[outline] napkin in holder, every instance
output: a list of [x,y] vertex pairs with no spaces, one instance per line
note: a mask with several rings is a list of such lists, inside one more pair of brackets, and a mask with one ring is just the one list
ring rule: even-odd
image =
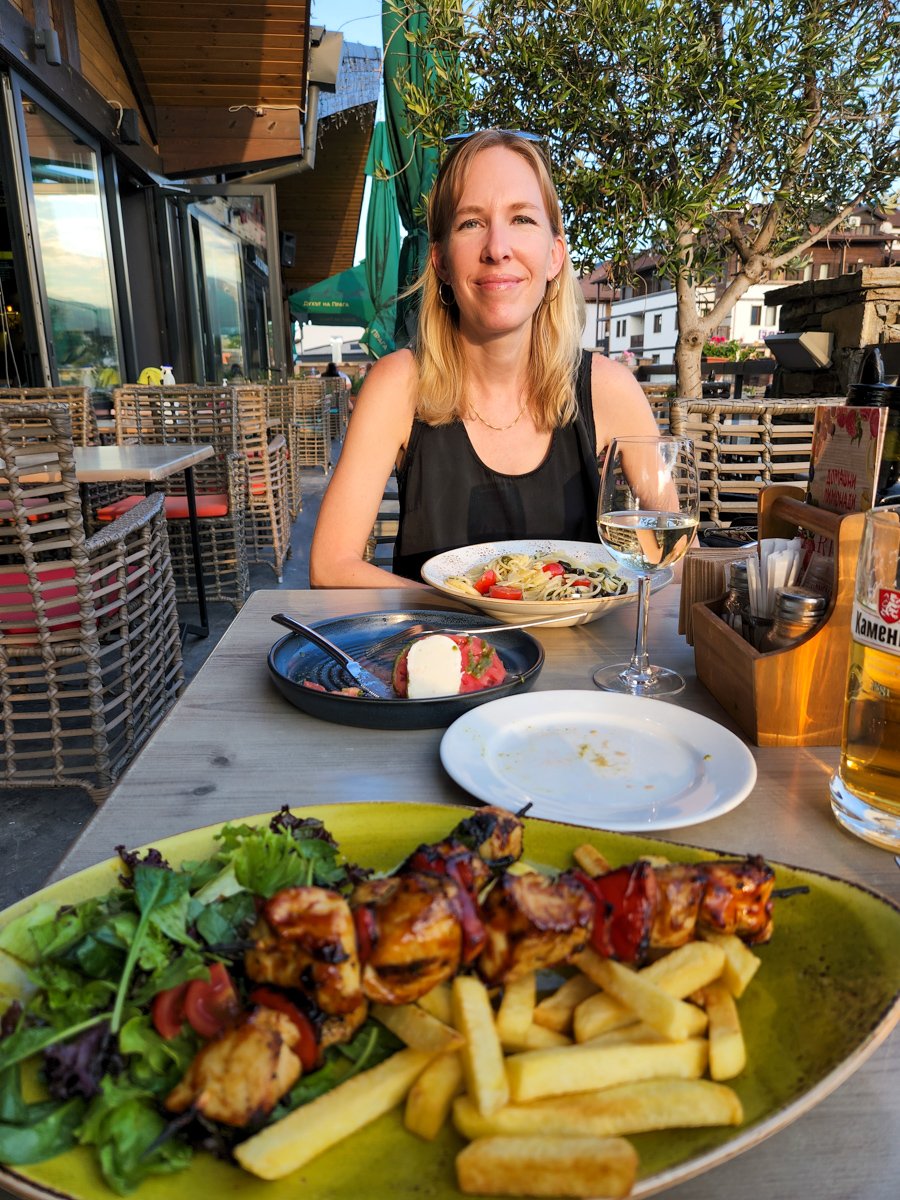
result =
[[719,599],[724,596],[728,588],[729,570],[731,563],[755,557],[757,552],[756,542],[743,545],[720,548],[696,546],[688,550],[683,561],[679,613],[678,632],[684,636],[689,645],[694,645],[693,614],[693,605]]

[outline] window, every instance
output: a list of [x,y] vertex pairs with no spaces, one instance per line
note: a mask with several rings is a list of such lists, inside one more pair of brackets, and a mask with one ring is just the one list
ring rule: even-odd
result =
[[96,153],[89,145],[24,93],[22,102],[37,231],[59,384],[65,386],[111,386],[120,382],[117,318],[105,218],[103,188]]
[[662,332],[662,313],[658,313],[653,315],[653,332],[658,333]]
[[615,337],[624,337],[626,333],[627,325],[626,319],[620,319],[616,321],[615,332]]
[[819,265],[818,272],[818,279],[829,279],[829,265],[826,263],[824,263]]
[[752,305],[750,309],[750,324],[754,326],[758,326],[761,324],[762,314],[762,305]]

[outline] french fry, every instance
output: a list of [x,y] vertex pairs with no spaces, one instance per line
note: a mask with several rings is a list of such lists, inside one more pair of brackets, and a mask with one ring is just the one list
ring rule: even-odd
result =
[[520,1046],[514,1049],[523,1050],[547,1048],[571,1044],[572,1039],[566,1035],[533,1023],[527,1030]]
[[448,1026],[453,1024],[451,989],[449,983],[438,985],[418,999],[417,1003],[419,1007],[430,1013]]
[[[637,973],[638,977],[654,984],[662,991],[680,1000],[704,985],[699,981],[710,982],[718,978],[725,961],[724,956],[720,957],[716,948],[705,943],[688,943],[656,961]],[[601,1035],[629,1024],[635,1020],[635,1013],[604,991],[587,998],[576,1007],[573,1019],[573,1029],[576,1042],[588,1042]],[[706,1018],[701,1010],[694,1008],[690,1015],[685,1015],[689,1036],[697,1036],[706,1030]]]
[[531,1027],[536,1000],[536,980],[534,971],[504,986],[502,999],[496,1017],[496,1025],[497,1033],[504,1048],[520,1048],[523,1044],[526,1032]]
[[666,1044],[666,1039],[661,1037],[658,1032],[644,1022],[633,1022],[633,1023],[602,1034],[582,1044],[587,1045],[604,1045],[627,1044],[655,1042],[662,1044]]
[[681,1000],[674,998],[646,977],[645,972],[634,972],[617,962],[602,958],[589,948],[578,956],[577,965],[595,982],[616,1000],[631,1010],[634,1016],[650,1025],[665,1037],[674,1041],[685,1040],[696,1027],[696,1010]]
[[721,1080],[733,1078],[743,1070],[746,1064],[746,1048],[734,999],[723,983],[710,984],[702,993],[709,1021],[709,1070],[712,1080]]
[[626,1197],[633,1187],[638,1163],[634,1148],[623,1139],[598,1139],[586,1137],[486,1137],[472,1142],[457,1155],[456,1163],[458,1184],[463,1193],[485,1195],[576,1197]]
[[580,973],[573,976],[550,995],[539,1001],[534,1010],[533,1020],[535,1024],[562,1033],[568,1033],[572,1027],[574,1013],[577,1006],[590,996],[598,993],[597,985]]
[[339,1141],[349,1136],[399,1104],[432,1056],[420,1051],[405,1048],[370,1070],[364,1071],[291,1113],[238,1145],[234,1152],[237,1160],[248,1172],[267,1180],[279,1179],[302,1166]]
[[434,1140],[446,1121],[454,1100],[464,1089],[464,1078],[462,1065],[459,1054],[455,1052],[441,1055],[428,1064],[414,1083],[407,1096],[404,1120],[405,1126],[409,1131],[426,1140]]
[[598,849],[589,843],[583,843],[574,850],[573,857],[581,870],[590,877],[600,876],[611,871],[611,865]]
[[722,981],[734,997],[739,999],[761,965],[761,959],[750,950],[735,934],[722,934],[701,929],[700,936],[706,942],[718,946],[723,950],[725,957],[722,973]]
[[488,992],[483,983],[473,976],[457,976],[452,983],[453,1014],[455,1027],[465,1036],[465,1044],[460,1052],[468,1090],[482,1113],[488,1114],[503,1106],[509,1100],[509,1089],[502,1049],[496,1029]]
[[699,1078],[705,1071],[708,1060],[708,1045],[705,1039],[693,1038],[684,1041],[610,1045],[583,1044],[551,1049],[529,1051],[507,1057],[506,1064],[510,1098],[517,1103],[549,1096],[591,1091],[625,1082],[659,1078]]
[[370,1014],[408,1046],[414,1049],[432,1053],[443,1053],[459,1049],[464,1043],[464,1037],[450,1025],[444,1023],[416,1004],[403,1005],[394,1007],[373,1003],[370,1007]]
[[453,1122],[460,1134],[469,1140],[489,1136],[576,1135],[606,1137],[673,1128],[685,1128],[741,1124],[743,1117],[742,1105],[736,1093],[726,1085],[703,1079],[683,1080],[664,1079],[621,1084],[598,1091],[508,1105],[487,1117],[481,1116],[468,1096],[460,1096],[453,1103]]

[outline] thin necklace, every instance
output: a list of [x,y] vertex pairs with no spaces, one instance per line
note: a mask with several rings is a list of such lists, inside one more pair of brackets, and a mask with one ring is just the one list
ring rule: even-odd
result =
[[509,429],[516,425],[521,418],[527,405],[527,401],[524,400],[515,418],[507,424],[502,426],[497,426],[490,423],[470,404],[469,407],[475,418],[488,428],[495,431],[504,431]]

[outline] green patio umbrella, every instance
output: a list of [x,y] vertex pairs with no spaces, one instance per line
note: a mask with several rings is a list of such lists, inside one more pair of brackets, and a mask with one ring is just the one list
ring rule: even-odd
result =
[[[406,235],[401,248],[398,275],[401,292],[419,277],[426,261],[428,242],[425,218],[425,202],[433,184],[439,164],[438,150],[432,147],[426,148],[411,130],[413,120],[406,107],[400,87],[404,80],[423,88],[428,65],[428,56],[421,57],[418,47],[407,41],[403,31],[423,32],[427,24],[427,5],[422,5],[420,0],[385,0],[382,10],[384,90],[387,129],[396,175],[397,206]],[[414,301],[400,300],[397,313],[397,342],[402,345],[408,341],[413,321]]]
[[374,313],[360,339],[375,359],[395,349],[396,300],[398,289],[398,267],[400,251],[400,235],[397,199],[390,147],[385,122],[378,122],[375,126],[365,169],[371,180],[365,237],[366,257],[363,264]]
[[364,262],[291,294],[289,300],[292,315],[301,320],[308,320],[315,324],[350,324],[367,326],[377,313],[370,294]]

